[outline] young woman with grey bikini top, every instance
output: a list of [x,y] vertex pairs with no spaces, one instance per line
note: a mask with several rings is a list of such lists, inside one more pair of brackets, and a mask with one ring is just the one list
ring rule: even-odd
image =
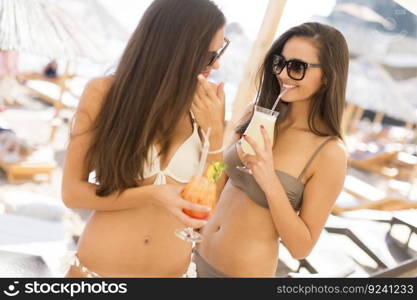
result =
[[[348,49],[342,33],[331,27],[317,23],[306,23],[290,29],[274,42],[263,62],[257,105],[271,109],[280,91],[278,79],[283,83],[284,94],[278,108],[281,113],[275,125],[275,135],[272,141],[263,127],[259,128],[266,144],[262,147],[249,137],[243,137],[255,149],[255,155],[245,154],[238,142],[250,120],[252,108],[242,120],[241,126],[237,129],[234,143],[225,151],[224,160],[229,166],[224,177],[225,186],[222,192],[215,212],[201,231],[204,240],[199,244],[194,256],[198,277],[273,277],[276,273],[280,240],[296,260],[307,257],[317,241],[334,204],[343,186],[347,164],[347,151],[342,141],[341,124],[348,70]],[[246,165],[252,174],[244,173],[235,167]]]

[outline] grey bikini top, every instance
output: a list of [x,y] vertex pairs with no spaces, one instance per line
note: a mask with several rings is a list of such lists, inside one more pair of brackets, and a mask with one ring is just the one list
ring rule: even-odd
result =
[[[232,185],[244,191],[251,200],[262,207],[269,208],[268,202],[264,193],[255,180],[252,175],[241,171],[236,168],[238,166],[243,166],[243,163],[241,162],[237,152],[236,143],[225,152],[224,162],[229,166],[225,171]],[[284,172],[279,170],[274,170],[280,181],[294,210],[298,211],[301,207],[303,197],[304,185],[300,180],[309,166],[322,147],[334,137],[331,137],[323,142],[316,150],[307,163],[301,173],[297,178]]]

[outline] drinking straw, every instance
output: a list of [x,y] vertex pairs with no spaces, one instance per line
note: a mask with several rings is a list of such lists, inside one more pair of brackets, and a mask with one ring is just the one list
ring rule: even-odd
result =
[[271,116],[275,110],[275,109],[279,102],[282,96],[285,92],[287,90],[283,90],[278,96],[271,110]]
[[209,150],[209,138],[211,131],[211,127],[209,127],[206,134],[203,130],[203,132],[204,142],[202,152],[200,159],[197,173],[197,177],[202,177],[202,176],[206,162]]
[[280,93],[277,98],[271,110],[271,116],[275,110],[275,109],[284,93],[286,92],[286,89],[283,89],[283,86],[281,80],[277,78],[278,83],[280,87]]

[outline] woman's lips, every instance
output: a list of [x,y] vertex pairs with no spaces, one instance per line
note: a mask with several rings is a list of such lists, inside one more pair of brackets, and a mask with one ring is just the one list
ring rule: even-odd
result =
[[283,88],[287,90],[292,89],[297,87],[295,85],[283,84]]
[[284,84],[282,86],[284,92],[287,93],[292,90],[298,87],[294,85]]

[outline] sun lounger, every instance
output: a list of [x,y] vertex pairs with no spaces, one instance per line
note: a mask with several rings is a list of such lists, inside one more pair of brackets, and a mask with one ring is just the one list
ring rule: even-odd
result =
[[398,152],[394,151],[392,152],[385,152],[378,154],[366,159],[358,160],[353,159],[349,160],[349,165],[362,170],[372,173],[376,173],[388,178],[396,178],[399,172],[397,168],[394,167],[393,162]]
[[28,87],[35,97],[47,103],[59,108],[73,108],[77,107],[79,98],[75,96],[71,93],[65,88],[64,90],[59,86],[53,83],[46,81],[34,80],[30,80],[26,82],[26,86]]
[[278,277],[288,277],[288,274],[292,272],[294,272],[294,270],[288,266],[285,262],[279,259],[278,262],[278,268],[277,268],[275,276]]
[[[24,216],[13,214],[0,214],[0,250],[24,254],[31,256],[40,256],[49,268],[53,276],[62,276],[62,259],[68,252],[68,246],[71,241],[67,235],[65,224],[61,221],[50,221]],[[29,268],[34,264],[29,264],[28,268],[9,269],[14,272],[24,272],[22,276],[43,276],[44,272],[35,274],[36,270]],[[4,269],[0,257],[0,271]],[[38,266],[44,265],[37,258]],[[32,258],[27,261],[33,262]],[[45,269],[38,269],[39,272]]]
[[413,258],[404,262],[393,268],[389,268],[385,270],[378,272],[374,273],[371,277],[376,278],[394,278],[417,277],[417,258]]
[[0,250],[0,277],[10,277],[14,278],[25,277],[52,277],[51,271],[41,256]]
[[[358,248],[362,250],[365,254],[375,262],[376,267],[374,271],[380,269],[384,269],[397,266],[401,262],[411,258],[409,254],[388,235],[390,229],[390,225],[386,223],[371,221],[346,219],[335,216],[330,216],[326,224],[325,228],[327,232],[345,236],[348,239]],[[356,249],[351,248],[351,251]]]
[[355,160],[353,159],[349,161],[350,165],[357,168],[368,172],[373,173],[379,174],[387,178],[393,178],[407,181],[411,181],[417,176],[416,172],[417,168],[417,157],[402,151],[393,151],[389,152],[385,152],[375,155],[371,158],[360,160]]
[[0,168],[6,172],[7,176],[8,182],[12,183],[16,183],[23,182],[28,180],[39,181],[50,181],[52,173],[55,169],[57,165],[53,157],[52,149],[44,148],[35,151],[23,160],[21,161],[11,163],[3,161],[0,161]]
[[386,196],[385,192],[378,189],[364,181],[356,177],[351,175],[347,175],[345,180],[344,187],[344,191],[360,199],[373,202],[384,199]]
[[338,216],[344,218],[344,219],[361,220],[365,220],[386,223],[391,223],[392,218],[394,214],[394,212],[390,211],[376,210],[372,209],[361,209],[359,210],[345,211],[339,214]]
[[308,257],[300,261],[300,268],[304,268],[313,274],[309,275],[301,274],[297,275],[292,273],[288,275],[292,277],[346,277],[355,272],[356,266],[354,261],[344,253],[340,251],[341,245],[334,240],[331,235],[325,231],[323,231],[313,250]]
[[408,238],[402,243],[404,247],[404,248],[408,248],[411,239],[413,235],[417,234],[417,210],[414,209],[410,210],[399,211],[395,213],[390,223],[391,227],[389,233],[391,235],[393,230],[396,225],[401,225],[406,226],[409,230]]
[[[399,210],[417,208],[417,203],[408,201],[405,199],[396,198],[392,197],[388,197],[387,193],[356,177],[357,176],[347,175],[345,180],[343,192],[337,201],[333,211],[334,214],[339,214],[343,212],[363,209],[386,210]],[[347,197],[345,193],[351,195],[352,197]]]

